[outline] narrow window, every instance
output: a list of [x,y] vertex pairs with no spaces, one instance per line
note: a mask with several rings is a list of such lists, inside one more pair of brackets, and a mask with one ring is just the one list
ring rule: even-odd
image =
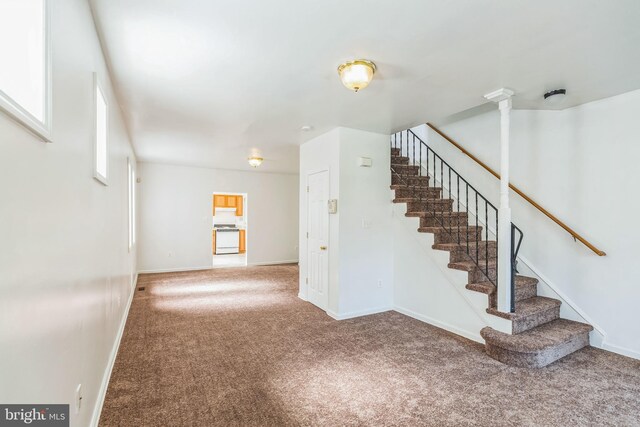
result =
[[132,245],[136,245],[136,173],[135,168],[132,167],[132,187],[131,191],[132,197],[132,216],[131,220],[132,228]]
[[136,242],[136,193],[135,189],[136,181],[136,176],[135,169],[130,158],[127,158],[128,180],[128,224],[129,222],[128,245],[130,251],[133,248]]
[[128,247],[130,251],[134,245],[133,236],[133,218],[134,220],[133,211],[133,201],[134,197],[133,192],[133,170],[130,158],[127,158],[127,170],[128,174],[127,178],[128,186],[128,240]]
[[2,63],[0,70],[0,109],[44,141],[51,142],[51,86],[50,43],[48,17],[48,0],[0,0],[0,56]]
[[95,147],[94,145],[95,154],[94,177],[105,185],[108,185],[108,105],[103,91],[96,75],[95,79]]

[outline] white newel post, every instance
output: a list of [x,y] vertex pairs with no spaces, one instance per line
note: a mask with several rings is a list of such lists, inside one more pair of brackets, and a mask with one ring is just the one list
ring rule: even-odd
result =
[[515,93],[511,90],[504,88],[485,95],[485,98],[498,104],[501,115],[501,142],[500,173],[501,177],[500,188],[500,203],[498,213],[498,280],[497,309],[503,312],[509,312],[511,299],[511,210],[509,206],[509,160],[510,114],[512,107],[512,102],[511,98]]

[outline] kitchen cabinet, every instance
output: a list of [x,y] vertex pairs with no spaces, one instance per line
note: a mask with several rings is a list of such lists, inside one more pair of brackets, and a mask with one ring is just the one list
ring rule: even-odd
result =
[[243,196],[236,196],[236,216],[243,216]]
[[235,208],[236,210],[235,216],[243,216],[243,196],[239,195],[233,195],[217,194],[213,196],[213,214],[215,217],[215,208]]
[[246,230],[244,229],[240,229],[239,232],[239,253],[245,253],[246,251]]
[[216,232],[215,228],[212,232],[212,254],[215,255],[216,253]]

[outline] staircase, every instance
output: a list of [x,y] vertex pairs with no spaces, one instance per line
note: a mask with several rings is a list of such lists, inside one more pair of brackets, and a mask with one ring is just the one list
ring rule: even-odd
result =
[[488,296],[487,313],[509,320],[512,326],[512,334],[500,332],[488,326],[479,331],[485,342],[486,350],[490,357],[509,365],[534,368],[543,367],[563,357],[589,345],[589,332],[593,329],[591,325],[560,318],[561,301],[537,295],[537,279],[516,274],[517,252],[520,245],[514,238],[517,228],[512,224],[512,246],[516,250],[512,255],[512,312],[502,312],[497,309],[497,286],[503,285],[497,282],[498,260],[498,243],[490,234],[486,224],[494,224],[497,236],[497,209],[418,137],[410,130],[392,136],[391,144],[391,188],[395,193],[394,203],[405,203],[407,207],[406,216],[420,218],[420,226],[416,232],[434,234],[433,250],[449,251],[449,268],[468,272],[467,291],[484,293]]

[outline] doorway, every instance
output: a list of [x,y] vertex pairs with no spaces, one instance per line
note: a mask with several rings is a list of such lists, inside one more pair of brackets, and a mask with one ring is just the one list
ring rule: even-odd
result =
[[327,205],[329,197],[329,171],[322,171],[307,175],[308,192],[307,197],[307,213],[308,217],[307,228],[308,235],[307,246],[308,273],[307,300],[325,311],[328,307],[328,283],[329,263],[328,258],[329,250],[328,246],[329,226],[329,217]]
[[248,198],[246,193],[215,192],[212,197],[212,267],[241,267],[247,265],[248,212]]

